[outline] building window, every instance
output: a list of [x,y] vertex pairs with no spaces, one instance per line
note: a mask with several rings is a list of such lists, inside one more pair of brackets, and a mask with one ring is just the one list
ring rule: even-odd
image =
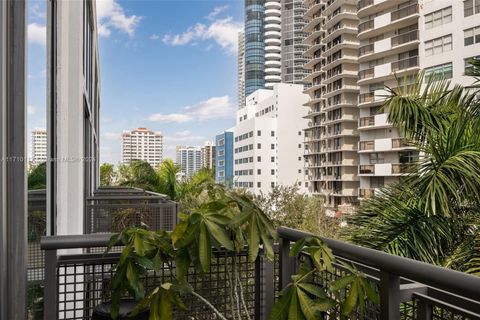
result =
[[271,182],[271,186],[272,188],[275,187],[275,182]]
[[220,157],[224,156],[224,150],[219,150],[218,153],[219,158]]
[[452,34],[441,37],[428,41],[425,42],[425,55],[428,56],[439,54],[445,52],[451,51],[452,49]]
[[480,60],[480,56],[475,56],[477,57],[473,57],[465,59],[464,60],[464,71],[465,75],[471,75],[474,70],[474,66],[469,62],[473,59],[478,60]]
[[448,79],[452,78],[453,72],[452,62],[428,68],[425,69],[425,82],[428,82],[431,77],[435,77],[432,79],[435,81],[444,79]]
[[301,136],[302,135],[302,131],[298,131],[298,135]]
[[480,43],[480,26],[478,27],[472,28],[464,30],[464,45],[467,46],[471,45],[475,43]]
[[261,156],[257,156],[257,162],[261,162]]
[[425,27],[427,30],[435,27],[449,23],[452,21],[452,8],[450,5],[449,7],[438,10],[429,14],[425,15]]
[[[224,160],[220,160],[219,162],[219,166],[224,166]],[[236,161],[237,161],[237,160],[236,159]]]
[[275,169],[271,169],[271,175],[275,175]]
[[370,164],[383,164],[384,162],[384,157],[383,153],[373,153],[369,155],[370,160]]
[[257,187],[260,188],[261,188],[261,182],[257,182]]
[[219,177],[224,177],[224,171],[219,171]]
[[221,139],[218,141],[218,145],[220,146],[223,146],[225,143],[225,139]]
[[275,157],[273,155],[271,158],[271,162],[275,162]]
[[466,17],[471,16],[471,15],[480,13],[480,0],[465,0],[464,3],[464,17]]
[[271,149],[274,150],[275,148],[275,144],[271,144]]
[[257,130],[257,136],[261,136],[261,130]]
[[272,137],[275,136],[275,131],[271,131],[271,135]]
[[384,187],[384,177],[371,177],[370,180],[370,187],[373,188],[380,188]]
[[260,175],[261,175],[261,169],[257,169],[257,174]]
[[257,143],[257,149],[261,149],[261,143]]
[[298,169],[298,173],[301,174],[302,172],[302,170],[300,169]]

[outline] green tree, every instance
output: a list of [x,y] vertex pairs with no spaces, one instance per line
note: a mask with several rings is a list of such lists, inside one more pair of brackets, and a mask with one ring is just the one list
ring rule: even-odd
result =
[[379,195],[364,201],[356,214],[349,219],[349,234],[352,241],[362,245],[427,262],[451,267],[467,272],[480,274],[480,236],[478,230],[480,222],[480,105],[475,92],[457,85],[452,87],[449,81],[430,78],[423,89],[424,76],[420,74],[413,85],[399,84],[399,88],[390,90],[391,94],[383,106],[389,110],[388,121],[401,130],[404,134],[418,149],[421,156],[408,165],[407,169],[410,173],[397,184],[384,188]]
[[178,200],[181,192],[181,185],[177,179],[177,175],[180,171],[180,167],[177,165],[175,165],[171,159],[165,159],[162,163],[157,172],[159,180],[159,184],[157,188],[157,191],[163,194],[167,195],[173,200]]
[[110,186],[114,185],[115,178],[116,176],[115,169],[113,164],[105,163],[103,163],[100,167],[100,185],[103,186]]
[[41,163],[31,170],[31,171],[28,175],[28,188],[29,190],[40,189],[46,189],[47,180],[46,175],[46,162],[42,162],[44,163]]
[[339,218],[326,216],[323,202],[320,197],[310,196],[299,192],[298,186],[295,185],[291,186],[276,186],[266,195],[263,194],[255,198],[259,205],[273,221],[276,227],[283,226],[306,231],[326,237],[335,238],[339,238],[340,225],[341,221]]
[[119,168],[118,185],[123,186],[135,187],[150,191],[157,191],[159,184],[159,177],[155,171],[148,162],[140,160],[135,160],[128,164],[122,164]]

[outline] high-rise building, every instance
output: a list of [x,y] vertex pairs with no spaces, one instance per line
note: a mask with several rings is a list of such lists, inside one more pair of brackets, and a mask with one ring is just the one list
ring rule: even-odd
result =
[[281,75],[281,61],[282,35],[281,30],[282,28],[281,23],[282,21],[281,0],[267,0],[265,3],[264,30],[265,54],[265,64],[264,68],[265,72],[265,88],[272,88],[273,84],[281,82],[282,78]]
[[[376,189],[397,181],[403,170],[402,164],[409,161],[416,156],[417,152],[414,148],[408,145],[400,132],[388,123],[387,118],[389,109],[381,108],[387,94],[385,87],[396,88],[399,80],[403,86],[404,81],[410,82],[415,80],[415,75],[420,70],[419,55],[420,38],[419,29],[419,6],[418,1],[386,1],[376,6],[368,1],[360,1],[358,5],[358,15],[360,22],[358,29],[358,37],[360,44],[358,61],[360,65],[359,78],[360,93],[358,103],[360,114],[359,125],[360,139],[358,152],[360,184],[359,195],[360,199],[371,196]],[[443,3],[450,1],[435,1]],[[451,9],[449,14],[451,20]]]
[[267,193],[276,185],[283,185],[288,186],[296,184],[302,192],[307,190],[304,177],[304,161],[303,130],[307,121],[304,117],[308,111],[303,106],[309,97],[303,93],[303,85],[286,84],[280,83],[274,85],[272,90],[262,89],[256,91],[247,97],[246,106],[237,111],[237,125],[233,128],[234,140],[234,176],[233,181],[235,187],[245,188],[257,194],[262,193]]
[[142,160],[147,162],[154,168],[160,166],[163,161],[163,137],[161,133],[152,131],[145,128],[139,128],[131,131],[124,131],[122,134],[122,163],[129,163],[134,160]]
[[183,177],[188,179],[202,167],[202,152],[201,147],[185,146],[176,146],[176,164],[180,166]]
[[306,8],[303,3],[303,0],[282,0],[281,17],[281,27],[282,31],[281,38],[282,43],[281,48],[281,70],[282,82],[287,83],[301,84],[304,83],[304,78],[308,75],[309,71],[302,66],[308,61],[303,54],[309,46],[303,42],[307,35],[303,30],[306,25],[306,21],[304,17],[306,12]]
[[328,214],[351,211],[358,201],[358,157],[356,152],[358,140],[357,124],[358,118],[357,98],[359,90],[357,83],[358,64],[357,60],[358,44],[357,36],[358,19],[356,15],[356,0],[317,1],[309,0],[304,2],[307,7],[305,17],[308,23],[303,30],[309,34],[305,41],[309,46],[304,55],[310,60],[304,66],[312,71],[305,79],[311,85],[305,92],[310,95],[310,99],[306,105],[311,108],[308,115],[310,120],[305,131],[305,142],[306,146],[305,155],[310,191],[323,197]]
[[245,95],[247,96],[258,89],[264,88],[265,84],[265,77],[264,73],[265,57],[264,28],[264,15],[265,9],[264,4],[264,0],[246,0],[245,3],[245,80]]
[[201,147],[202,158],[202,163],[201,167],[204,168],[210,169],[214,169],[215,165],[215,159],[216,155],[215,148],[216,148],[213,142],[209,141],[206,141],[203,147]]
[[47,131],[44,129],[34,129],[31,134],[31,146],[32,150],[31,159],[31,165],[35,166],[47,161]]
[[216,182],[219,183],[225,184],[229,186],[233,184],[233,173],[234,168],[233,157],[233,129],[229,129],[216,136],[216,161],[215,172]]
[[240,109],[245,103],[245,34],[244,30],[240,30],[238,34],[238,54],[237,67],[238,77],[237,81],[238,87],[238,104]]

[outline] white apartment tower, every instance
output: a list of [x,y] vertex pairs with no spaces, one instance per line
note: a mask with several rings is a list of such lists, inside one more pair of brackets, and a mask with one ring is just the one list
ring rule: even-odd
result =
[[281,82],[282,79],[281,74],[281,63],[282,35],[281,31],[282,27],[282,21],[281,17],[282,13],[280,0],[268,0],[265,2],[264,23],[264,33],[265,55],[265,88],[272,88],[273,84]]
[[451,80],[452,84],[471,85],[474,80],[464,74],[469,68],[468,60],[480,55],[480,23],[480,1],[474,0],[459,1],[455,0],[393,1],[381,1],[363,0],[358,3],[358,16],[361,20],[358,37],[361,43],[359,54],[360,69],[359,82],[361,93],[359,97],[360,117],[359,123],[360,141],[359,148],[360,168],[360,186],[359,195],[361,199],[373,195],[377,188],[396,182],[404,172],[406,163],[417,157],[418,152],[406,143],[399,132],[387,122],[388,110],[380,110],[384,97],[386,86],[394,88],[398,86],[395,76],[399,78],[402,84],[414,80],[413,76],[421,70],[425,72],[426,79],[432,76]]
[[358,152],[359,156],[359,172],[360,180],[359,199],[372,196],[376,189],[398,181],[404,170],[404,163],[408,162],[417,155],[415,149],[408,145],[399,131],[387,122],[388,110],[381,108],[387,94],[385,87],[394,88],[398,86],[396,77],[401,81],[412,81],[420,69],[419,56],[419,5],[417,0],[383,1],[377,5],[375,1],[360,1],[358,5],[358,16],[360,20],[358,38],[360,42],[359,56],[358,60],[360,65],[359,78],[360,93],[358,103],[360,114],[359,125],[360,139]]
[[303,144],[303,129],[308,121],[304,117],[308,111],[302,106],[309,97],[302,93],[303,85],[278,83],[274,85],[272,90],[259,89],[247,97],[246,106],[237,111],[237,125],[233,128],[234,140],[234,186],[247,189],[257,194],[269,192],[274,185],[298,185],[301,191],[306,191],[304,175]]
[[160,166],[163,160],[163,137],[161,133],[152,131],[145,128],[139,128],[132,131],[124,131],[122,134],[122,163],[129,163],[134,160],[142,160],[148,162],[154,169]]
[[310,99],[305,105],[311,109],[308,113],[309,123],[305,130],[305,156],[310,192],[320,195],[324,200],[329,215],[351,212],[358,201],[358,159],[357,152],[358,136],[357,125],[358,117],[357,98],[359,90],[357,83],[358,77],[358,66],[357,57],[359,44],[357,38],[358,19],[356,13],[357,0],[316,1],[306,0],[307,10],[305,14],[307,24],[302,30],[308,34],[304,41],[309,47],[304,54],[308,61],[304,67],[312,71],[304,80],[311,85],[305,92],[309,94]]
[[238,32],[238,54],[237,67],[238,77],[237,81],[238,87],[238,97],[239,109],[245,105],[245,34],[243,30]]
[[184,146],[176,146],[176,164],[180,166],[182,174],[185,178],[189,178],[196,172],[201,169],[202,165],[202,147]]
[[47,131],[44,129],[36,129],[32,131],[31,138],[31,146],[32,150],[31,159],[31,165],[35,166],[47,161]]
[[210,141],[206,141],[203,147],[201,147],[201,159],[202,163],[200,167],[210,169],[214,169],[215,165],[216,157],[216,148],[214,143]]

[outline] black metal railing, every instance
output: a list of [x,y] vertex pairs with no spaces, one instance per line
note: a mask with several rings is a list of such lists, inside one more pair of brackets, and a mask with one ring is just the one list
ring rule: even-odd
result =
[[[335,240],[324,239],[332,250],[338,262],[343,261],[352,264],[366,276],[380,296],[380,305],[368,305],[362,315],[358,314],[358,318],[367,319],[480,319],[480,278],[462,273]],[[110,299],[110,286],[114,267],[119,257],[118,253],[112,253],[107,255],[90,253],[94,248],[103,249],[111,236],[107,234],[46,237],[40,243],[46,255],[45,308],[44,319],[90,319],[93,306]],[[275,258],[273,262],[266,261],[261,250],[259,257],[255,263],[249,263],[247,253],[241,253],[236,256],[238,269],[249,316],[253,319],[266,319],[271,308],[281,289],[291,281],[291,276],[295,274],[301,262],[310,259],[306,253],[302,253],[295,257],[289,255],[290,248],[293,243],[309,234],[297,230],[280,227],[278,232],[280,243],[275,248]],[[229,319],[236,308],[230,297],[230,274],[231,254],[218,249],[213,256],[212,266],[209,273],[201,275],[190,269],[188,280],[196,291],[212,302]],[[216,319],[211,311],[198,301],[188,298],[189,309],[187,313],[178,313],[175,319]],[[163,268],[158,272],[150,271],[143,280],[146,288],[151,288],[171,278],[167,268]],[[329,281],[337,279],[347,272],[341,264],[335,263],[333,272],[324,272],[315,275],[315,281],[324,285]]]
[[103,188],[103,187],[94,192],[94,196],[87,198],[85,222],[85,233],[104,233],[115,232],[129,226],[144,224],[151,228],[156,230],[161,229],[169,231],[175,227],[177,220],[177,204],[164,195],[134,188],[111,187]]

